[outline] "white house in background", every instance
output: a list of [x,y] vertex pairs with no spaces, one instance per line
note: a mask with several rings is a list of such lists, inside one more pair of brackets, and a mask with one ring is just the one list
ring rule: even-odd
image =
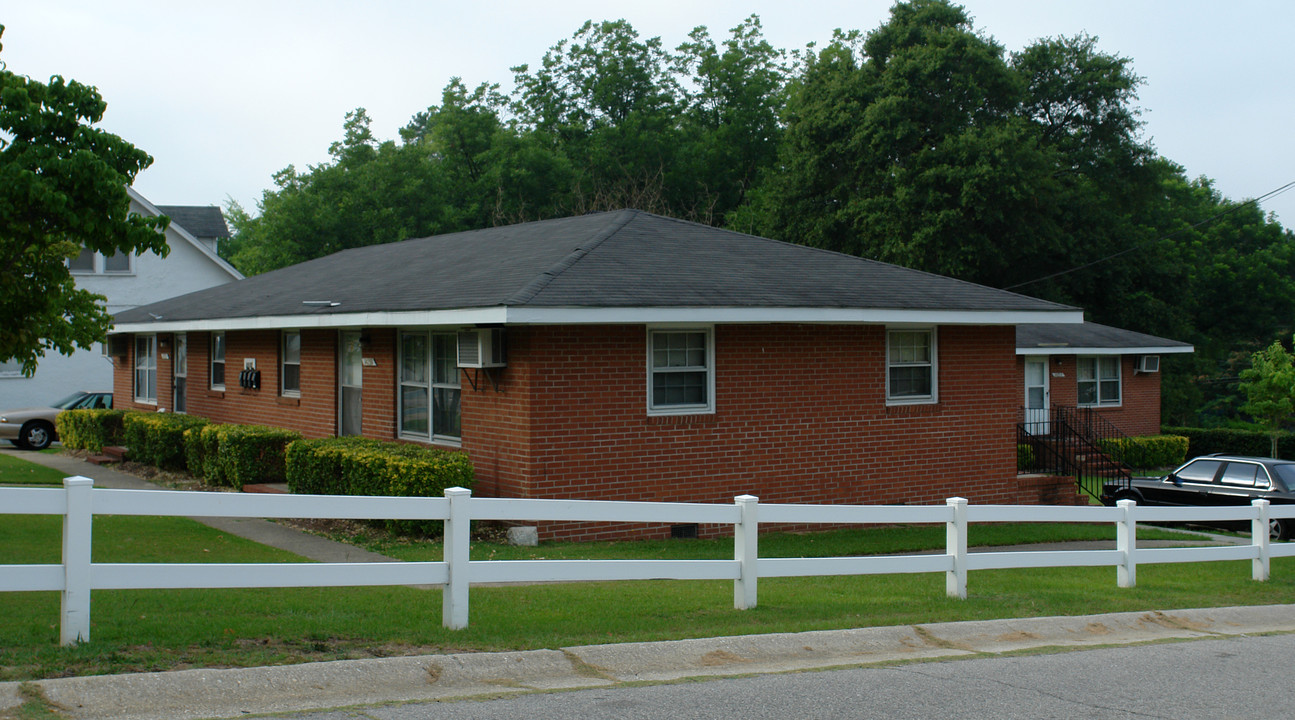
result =
[[[150,251],[140,255],[118,254],[109,257],[87,250],[69,263],[78,287],[105,296],[107,309],[111,315],[137,306],[241,279],[243,275],[216,254],[219,241],[230,236],[220,209],[214,206],[156,206],[128,186],[131,212],[147,216],[166,215],[172,219],[165,236],[171,252],[164,258]],[[40,359],[36,373],[30,378],[22,377],[20,362],[0,362],[0,409],[47,405],[76,390],[111,392],[113,379],[113,358],[97,343],[94,350],[79,350],[70,356],[50,352]]]

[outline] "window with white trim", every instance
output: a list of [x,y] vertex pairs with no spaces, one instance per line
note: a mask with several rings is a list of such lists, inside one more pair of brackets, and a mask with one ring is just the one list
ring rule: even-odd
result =
[[282,334],[280,353],[280,373],[281,395],[295,397],[300,395],[301,349],[301,339],[300,332],[296,330],[285,330]]
[[442,440],[457,442],[461,439],[461,387],[457,362],[457,338],[454,332],[410,331],[400,333],[400,376],[398,394],[398,410],[399,432],[402,437],[427,441]]
[[75,274],[133,274],[132,254],[128,252],[116,251],[111,255],[106,256],[86,247],[81,247],[78,256],[68,259],[68,269]]
[[157,400],[157,359],[156,350],[157,336],[150,334],[136,335],[135,344],[134,401],[143,403],[156,404]]
[[648,411],[652,414],[697,414],[714,412],[714,375],[713,332],[711,328],[696,329],[648,329]]
[[1077,404],[1082,407],[1119,406],[1121,402],[1121,356],[1082,356],[1077,359]]
[[226,345],[226,337],[224,332],[212,332],[210,343],[210,387],[214,390],[225,390]]
[[933,328],[915,329],[887,329],[886,399],[889,404],[909,404],[932,403],[937,401],[936,333]]

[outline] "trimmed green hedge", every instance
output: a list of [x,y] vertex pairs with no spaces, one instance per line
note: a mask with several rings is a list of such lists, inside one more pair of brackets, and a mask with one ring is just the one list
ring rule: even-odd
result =
[[[287,480],[290,491],[296,494],[363,495],[418,497],[441,497],[449,487],[471,487],[474,480],[473,467],[466,453],[429,448],[419,445],[348,437],[302,440],[292,443],[287,452]],[[437,521],[402,521],[387,524],[400,532],[433,534],[439,531],[441,523]]]
[[188,467],[184,439],[186,431],[207,425],[209,421],[204,417],[169,413],[127,412],[123,420],[124,442],[129,449],[129,457],[132,461],[144,463],[168,470],[183,470]]
[[278,427],[246,425],[220,425],[213,434],[216,438],[215,456],[221,482],[239,490],[246,484],[285,482],[285,464],[286,448],[292,443],[301,439],[300,433]]
[[125,410],[98,409],[65,410],[56,416],[55,424],[60,440],[64,447],[98,453],[104,446],[121,444],[123,440],[123,417],[127,414]]
[[[1264,431],[1256,431],[1220,428],[1164,427],[1161,431],[1186,437],[1189,442],[1187,457],[1217,453],[1249,456],[1266,457],[1271,454],[1271,434]],[[1278,458],[1295,459],[1295,433],[1284,431],[1278,435]]]
[[1188,450],[1188,438],[1177,435],[1160,435],[1103,440],[1099,443],[1103,450],[1119,461],[1132,468],[1141,469],[1176,467],[1185,460]]

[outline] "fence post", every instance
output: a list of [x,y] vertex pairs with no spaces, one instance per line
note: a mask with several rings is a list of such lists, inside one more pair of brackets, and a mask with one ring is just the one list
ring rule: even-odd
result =
[[78,476],[64,478],[66,505],[63,521],[63,537],[62,560],[65,575],[64,588],[61,594],[61,644],[74,645],[80,642],[88,642],[90,638],[90,590],[92,522],[92,499],[93,479]]
[[1270,505],[1269,501],[1262,499],[1256,499],[1251,502],[1256,514],[1252,521],[1252,542],[1257,552],[1257,556],[1252,562],[1252,578],[1256,581],[1268,581],[1270,574],[1270,538],[1269,521]]
[[447,565],[448,578],[443,590],[443,626],[448,629],[463,629],[468,626],[469,612],[469,575],[470,515],[468,509],[471,494],[470,490],[459,487],[445,489],[444,493],[449,505],[448,517],[444,527],[444,560]]
[[946,595],[966,600],[967,594],[967,508],[968,500],[956,497],[946,500],[953,516],[946,522],[946,538],[947,554],[951,557],[953,566],[946,574]]
[[1117,581],[1118,587],[1125,588],[1134,587],[1136,583],[1136,519],[1135,514],[1136,502],[1132,500],[1119,500],[1116,505],[1121,511],[1121,516],[1117,523],[1117,549],[1121,554],[1121,560],[1117,568]]
[[757,605],[757,591],[758,577],[757,573],[758,553],[758,498],[750,495],[736,496],[735,500],[740,512],[740,518],[735,527],[734,548],[735,558],[739,566],[739,576],[734,585],[734,608],[741,610],[753,608]]

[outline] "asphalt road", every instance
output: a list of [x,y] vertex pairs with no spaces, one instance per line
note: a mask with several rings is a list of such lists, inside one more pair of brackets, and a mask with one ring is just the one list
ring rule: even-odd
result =
[[1291,680],[1295,635],[1258,635],[1067,652],[915,663],[898,666],[782,674],[647,686],[627,686],[555,693],[521,695],[486,701],[449,701],[282,715],[303,720],[442,720],[498,718],[614,718],[621,720],[668,718],[740,718],[752,720],[828,719],[1033,718],[1160,718],[1178,720],[1230,718],[1288,718],[1295,714],[1295,684]]

